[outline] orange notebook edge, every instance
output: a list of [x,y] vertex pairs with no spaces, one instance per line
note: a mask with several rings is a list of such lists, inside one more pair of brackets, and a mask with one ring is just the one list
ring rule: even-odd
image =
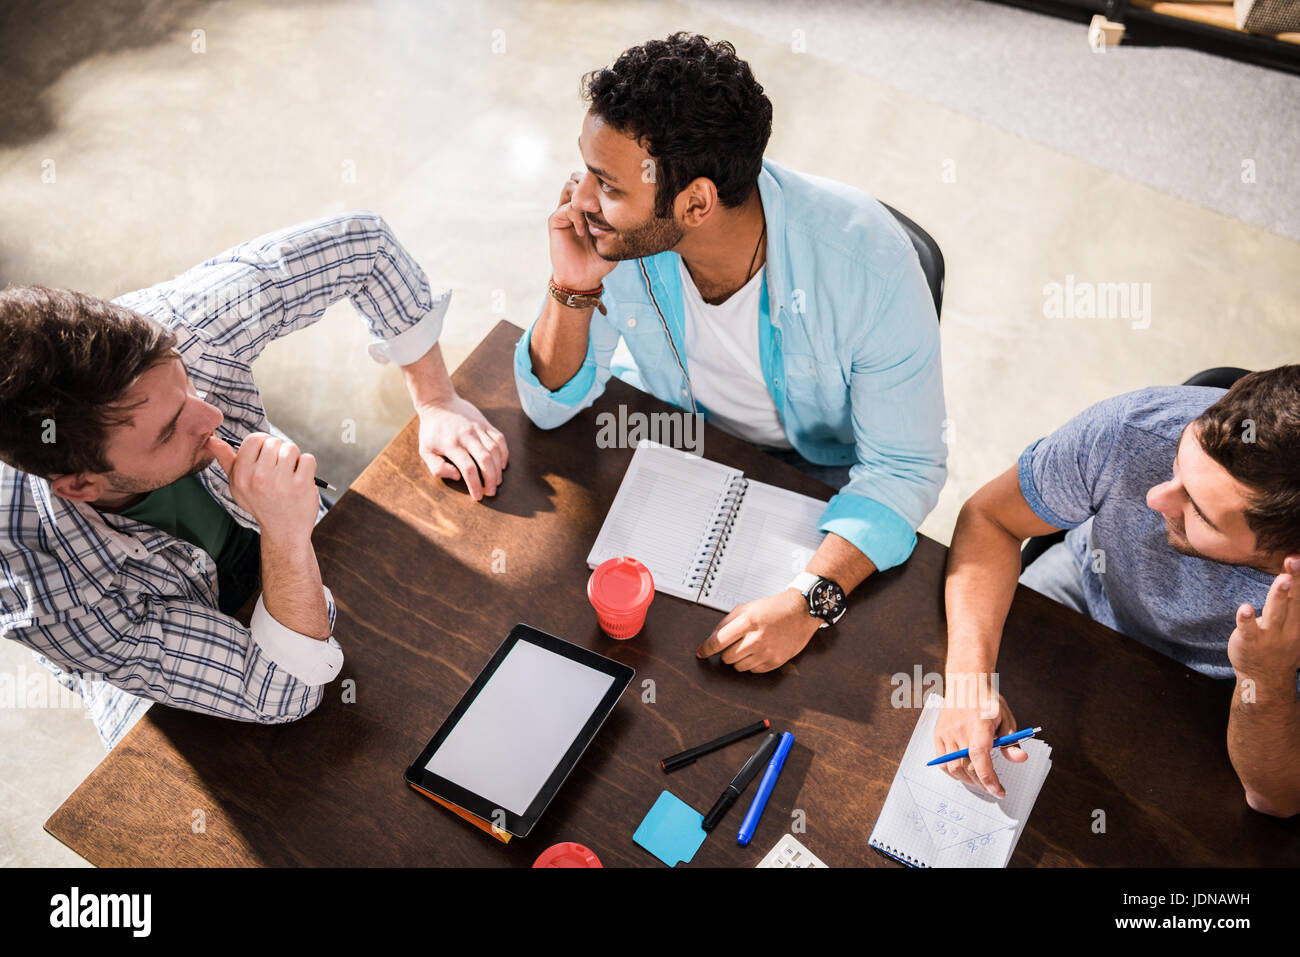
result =
[[491,835],[503,843],[508,843],[511,839],[512,835],[505,831],[497,828],[490,823],[460,807],[427,791],[408,781],[408,785],[421,794],[447,809],[476,827]]

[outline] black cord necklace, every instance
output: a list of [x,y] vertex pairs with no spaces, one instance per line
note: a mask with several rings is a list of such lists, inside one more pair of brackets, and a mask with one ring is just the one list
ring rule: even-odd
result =
[[754,276],[754,265],[756,261],[758,252],[765,236],[766,226],[765,220],[760,235],[756,244],[747,273],[746,283]]

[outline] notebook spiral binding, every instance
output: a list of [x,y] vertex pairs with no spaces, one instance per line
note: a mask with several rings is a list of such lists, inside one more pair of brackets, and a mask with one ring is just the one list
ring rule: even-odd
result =
[[732,478],[720,494],[714,509],[714,517],[704,535],[688,571],[687,584],[694,589],[703,587],[706,592],[716,576],[716,564],[727,544],[739,508],[748,486],[748,480],[740,474]]
[[910,867],[917,868],[929,868],[928,864],[902,851],[871,838],[868,845],[889,857]]
[[722,507],[725,518],[719,523],[723,525],[715,534],[717,543],[707,568],[703,588],[703,595],[710,593],[718,576],[718,568],[731,537],[732,528],[736,523],[736,517],[740,512],[741,503],[745,501],[745,493],[749,488],[749,479],[743,476],[736,476],[728,485],[723,495]]

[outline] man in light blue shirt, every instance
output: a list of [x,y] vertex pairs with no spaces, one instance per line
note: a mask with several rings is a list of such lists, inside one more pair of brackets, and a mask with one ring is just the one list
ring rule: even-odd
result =
[[523,409],[543,429],[562,425],[602,394],[619,341],[626,343],[644,389],[688,412],[695,412],[811,471],[834,469],[840,488],[822,515],[823,544],[785,592],[736,607],[696,652],[702,657],[717,653],[740,670],[769,671],[803,650],[815,631],[844,613],[843,597],[872,572],[902,564],[915,546],[915,528],[932,509],[945,478],[944,409],[936,312],[915,252],[891,214],[870,196],[848,186],[790,170],[762,158],[771,127],[771,103],[731,45],[679,34],[626,50],[611,68],[590,73],[583,84],[590,104],[578,142],[588,172],[570,178],[548,223],[553,273],[543,310],[516,350],[516,379]]

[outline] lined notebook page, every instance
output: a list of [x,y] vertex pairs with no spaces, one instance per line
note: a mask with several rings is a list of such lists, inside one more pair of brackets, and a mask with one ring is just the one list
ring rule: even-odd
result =
[[926,767],[926,762],[935,757],[933,735],[942,701],[938,694],[929,695],[869,842],[914,867],[1006,867],[1051,766],[1051,747],[1039,739],[1029,739],[1019,745],[1030,755],[1026,762],[1013,763],[995,753],[994,766],[1007,796],[1001,801],[953,780],[940,766]]
[[824,537],[817,527],[827,503],[811,497],[762,483],[749,481],[730,533],[700,600],[701,604],[726,612],[743,602],[782,592],[795,575],[803,570]]
[[643,440],[637,449],[587,561],[591,569],[610,558],[629,555],[645,564],[652,574],[657,591],[694,601],[698,599],[698,587],[689,583],[691,569],[729,483],[740,478],[741,472],[723,465]]

